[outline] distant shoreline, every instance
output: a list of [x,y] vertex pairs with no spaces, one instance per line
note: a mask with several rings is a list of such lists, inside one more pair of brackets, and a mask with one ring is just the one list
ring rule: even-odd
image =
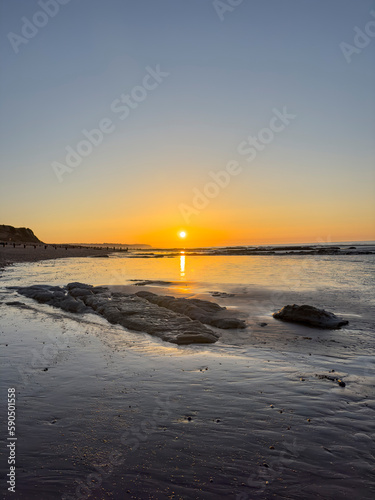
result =
[[16,243],[14,247],[13,244],[9,243],[4,246],[0,242],[0,268],[6,267],[15,263],[30,262],[35,262],[45,260],[57,259],[75,257],[103,257],[108,256],[109,253],[118,252],[120,251],[118,249],[114,250],[113,248],[95,248],[76,245],[55,245],[32,243]]
[[20,243],[0,242],[0,268],[17,263],[66,258],[93,257],[107,257],[113,253],[124,253],[129,258],[149,258],[178,257],[184,253],[185,257],[222,256],[283,256],[314,255],[318,256],[367,255],[375,254],[375,245],[363,243],[359,245],[319,245],[311,246],[299,245],[248,247],[243,246],[218,248],[212,247],[184,249],[180,248],[166,249],[151,248],[147,249],[136,249],[132,248],[124,249],[113,247],[97,247],[81,245],[29,243]]

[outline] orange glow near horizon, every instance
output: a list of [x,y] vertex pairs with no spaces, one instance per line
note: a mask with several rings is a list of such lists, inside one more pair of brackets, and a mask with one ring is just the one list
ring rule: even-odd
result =
[[[176,206],[167,202],[152,212],[142,207],[131,212],[121,211],[114,213],[111,207],[104,206],[103,212],[94,211],[94,215],[90,210],[77,216],[75,209],[68,206],[65,211],[36,214],[17,214],[17,217],[7,218],[6,222],[16,227],[30,227],[39,239],[47,243],[98,244],[108,243],[127,244],[146,244],[156,248],[188,248],[220,246],[292,244],[305,243],[309,244],[360,241],[375,241],[373,210],[367,204],[359,205],[353,208],[349,203],[344,207],[330,207],[300,203],[298,211],[294,209],[293,205],[257,204],[251,200],[251,208],[245,206],[246,200],[241,199],[242,206],[236,208],[230,196],[227,200],[214,200],[211,205],[183,225],[180,213],[176,210]],[[353,210],[357,210],[356,217]]]
[[[309,243],[313,244],[337,242],[374,241],[375,237],[367,228],[359,226],[357,231],[346,232],[344,228],[337,224],[333,227],[329,224],[315,225],[309,228],[292,225],[285,227],[274,225],[253,225],[249,228],[232,226],[230,231],[224,229],[226,225],[223,221],[222,229],[218,230],[203,226],[194,228],[187,236],[187,231],[174,230],[169,227],[152,230],[146,232],[117,230],[97,231],[92,227],[86,227],[84,232],[81,228],[62,228],[58,231],[35,227],[30,224],[26,226],[31,228],[39,239],[47,243],[100,244],[105,243],[130,244],[146,244],[156,248],[177,248],[182,246],[186,248],[220,246],[267,245]],[[180,235],[185,232],[185,236]]]

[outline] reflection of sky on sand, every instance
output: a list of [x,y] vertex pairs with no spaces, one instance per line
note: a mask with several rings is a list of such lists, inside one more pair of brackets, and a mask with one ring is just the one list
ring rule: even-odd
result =
[[[28,477],[19,483],[27,498],[38,500],[40,496],[29,496],[27,488],[43,492],[45,498],[54,498],[54,491],[64,492],[74,482],[76,463],[80,464],[79,472],[84,479],[92,472],[92,465],[99,456],[103,461],[116,449],[130,459],[125,466],[114,467],[107,489],[123,484],[124,467],[137,471],[147,463],[148,469],[136,498],[152,498],[152,491],[163,488],[169,497],[170,475],[164,484],[160,479],[160,468],[174,462],[183,472],[179,498],[191,498],[191,485],[201,485],[201,471],[216,481],[204,483],[209,498],[232,498],[231,491],[249,491],[247,498],[254,498],[252,489],[246,487],[249,479],[260,490],[266,479],[268,490],[274,498],[280,498],[296,484],[304,488],[303,495],[289,497],[313,500],[317,497],[315,489],[310,495],[311,477],[320,477],[321,491],[334,491],[327,498],[373,498],[367,492],[372,480],[371,432],[374,376],[373,358],[366,355],[345,359],[324,355],[309,355],[310,349],[300,353],[222,344],[179,346],[171,345],[142,333],[128,332],[93,315],[80,320],[36,303],[37,312],[5,306],[5,300],[13,300],[13,291],[8,291],[8,298],[2,290],[0,308],[4,321],[0,341],[8,344],[1,360],[5,376],[1,379],[2,391],[13,384],[23,388],[19,397],[19,427],[29,439],[22,455],[24,460],[43,470],[42,474]],[[317,375],[332,375],[331,369],[348,384],[344,388]],[[123,435],[138,439],[139,448],[132,454],[122,440]],[[146,424],[158,414],[157,431],[148,433]],[[264,474],[258,459],[270,466]],[[65,472],[61,476],[53,473],[57,469]],[[197,467],[189,467],[192,458]],[[41,313],[51,309],[51,316]],[[75,429],[74,434],[61,429]],[[184,460],[188,449],[189,461]],[[35,404],[43,398],[43,405]]]

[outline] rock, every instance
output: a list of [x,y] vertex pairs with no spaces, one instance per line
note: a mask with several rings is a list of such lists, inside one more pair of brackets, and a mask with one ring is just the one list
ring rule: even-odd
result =
[[262,322],[258,324],[260,325],[258,326],[264,327],[268,325],[267,323],[263,322]]
[[[146,280],[138,281],[140,280],[134,280],[136,281],[138,282],[134,283],[135,286],[146,286],[150,285],[159,286],[167,286],[175,284],[169,281],[153,280]],[[131,281],[135,281],[133,280],[131,280]]]
[[33,298],[39,302],[42,303],[47,303],[53,300],[53,293],[52,293],[48,291],[39,291],[37,292],[36,292],[32,298]]
[[[54,287],[46,285],[40,285],[29,287],[13,287],[21,294],[34,299],[73,313],[80,313],[89,312],[99,314],[113,324],[118,324],[135,331],[145,332],[158,337],[165,341],[177,344],[206,343],[213,343],[218,340],[219,335],[204,325],[200,321],[192,319],[186,315],[159,306],[139,296],[122,293],[110,293],[108,289],[103,287],[95,287],[80,283],[69,283],[66,288]],[[206,305],[206,309],[223,309],[216,304]]]
[[80,313],[85,312],[87,308],[82,301],[67,294],[63,288],[54,286],[44,285],[35,285],[28,287],[15,287],[20,294],[33,299],[40,303],[45,303],[62,309],[69,312]]
[[308,326],[326,329],[334,329],[348,324],[349,322],[338,317],[333,313],[307,305],[298,306],[294,304],[285,306],[280,310],[272,315],[273,317],[284,321],[300,323]]
[[41,288],[26,287],[23,294],[24,295],[35,300],[40,303],[47,303],[53,300],[53,292],[49,291],[46,287],[45,289]]
[[10,301],[12,302],[7,302],[4,304],[11,306],[17,307],[25,309],[31,309],[31,308],[22,302],[18,301]]
[[87,309],[84,304],[81,300],[75,300],[75,299],[71,297],[67,297],[62,300],[57,302],[55,300],[52,305],[59,307],[67,312],[80,313],[86,312]]
[[147,291],[136,292],[135,295],[159,306],[187,316],[190,318],[215,327],[223,329],[247,328],[245,322],[234,317],[226,316],[222,314],[226,309],[213,302],[196,299],[177,298],[170,296],[157,295]]
[[75,288],[91,290],[93,288],[95,288],[91,285],[90,285],[78,282],[71,282],[73,283],[69,283],[66,287],[68,291]]
[[212,292],[209,292],[213,297],[228,298],[234,297],[236,295],[232,293],[231,293],[215,291],[210,291]]
[[340,378],[336,376],[332,376],[323,374],[316,374],[315,376],[319,378],[320,379],[326,379],[335,382],[337,382],[340,387],[345,387],[346,385]]
[[93,292],[90,290],[86,288],[82,288],[76,287],[78,288],[73,288],[69,290],[69,294],[74,297],[79,297],[93,295]]

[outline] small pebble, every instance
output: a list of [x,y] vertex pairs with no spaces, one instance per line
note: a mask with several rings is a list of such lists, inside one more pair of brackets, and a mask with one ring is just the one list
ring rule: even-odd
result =
[[339,379],[338,381],[338,385],[342,387],[345,387],[346,385],[344,381],[343,383],[343,381]]
[[270,447],[268,448],[272,450],[276,448],[274,446],[270,446]]
[[48,371],[48,368],[44,368],[43,371]]
[[188,418],[187,416],[187,420],[190,421],[193,419],[189,416]]

